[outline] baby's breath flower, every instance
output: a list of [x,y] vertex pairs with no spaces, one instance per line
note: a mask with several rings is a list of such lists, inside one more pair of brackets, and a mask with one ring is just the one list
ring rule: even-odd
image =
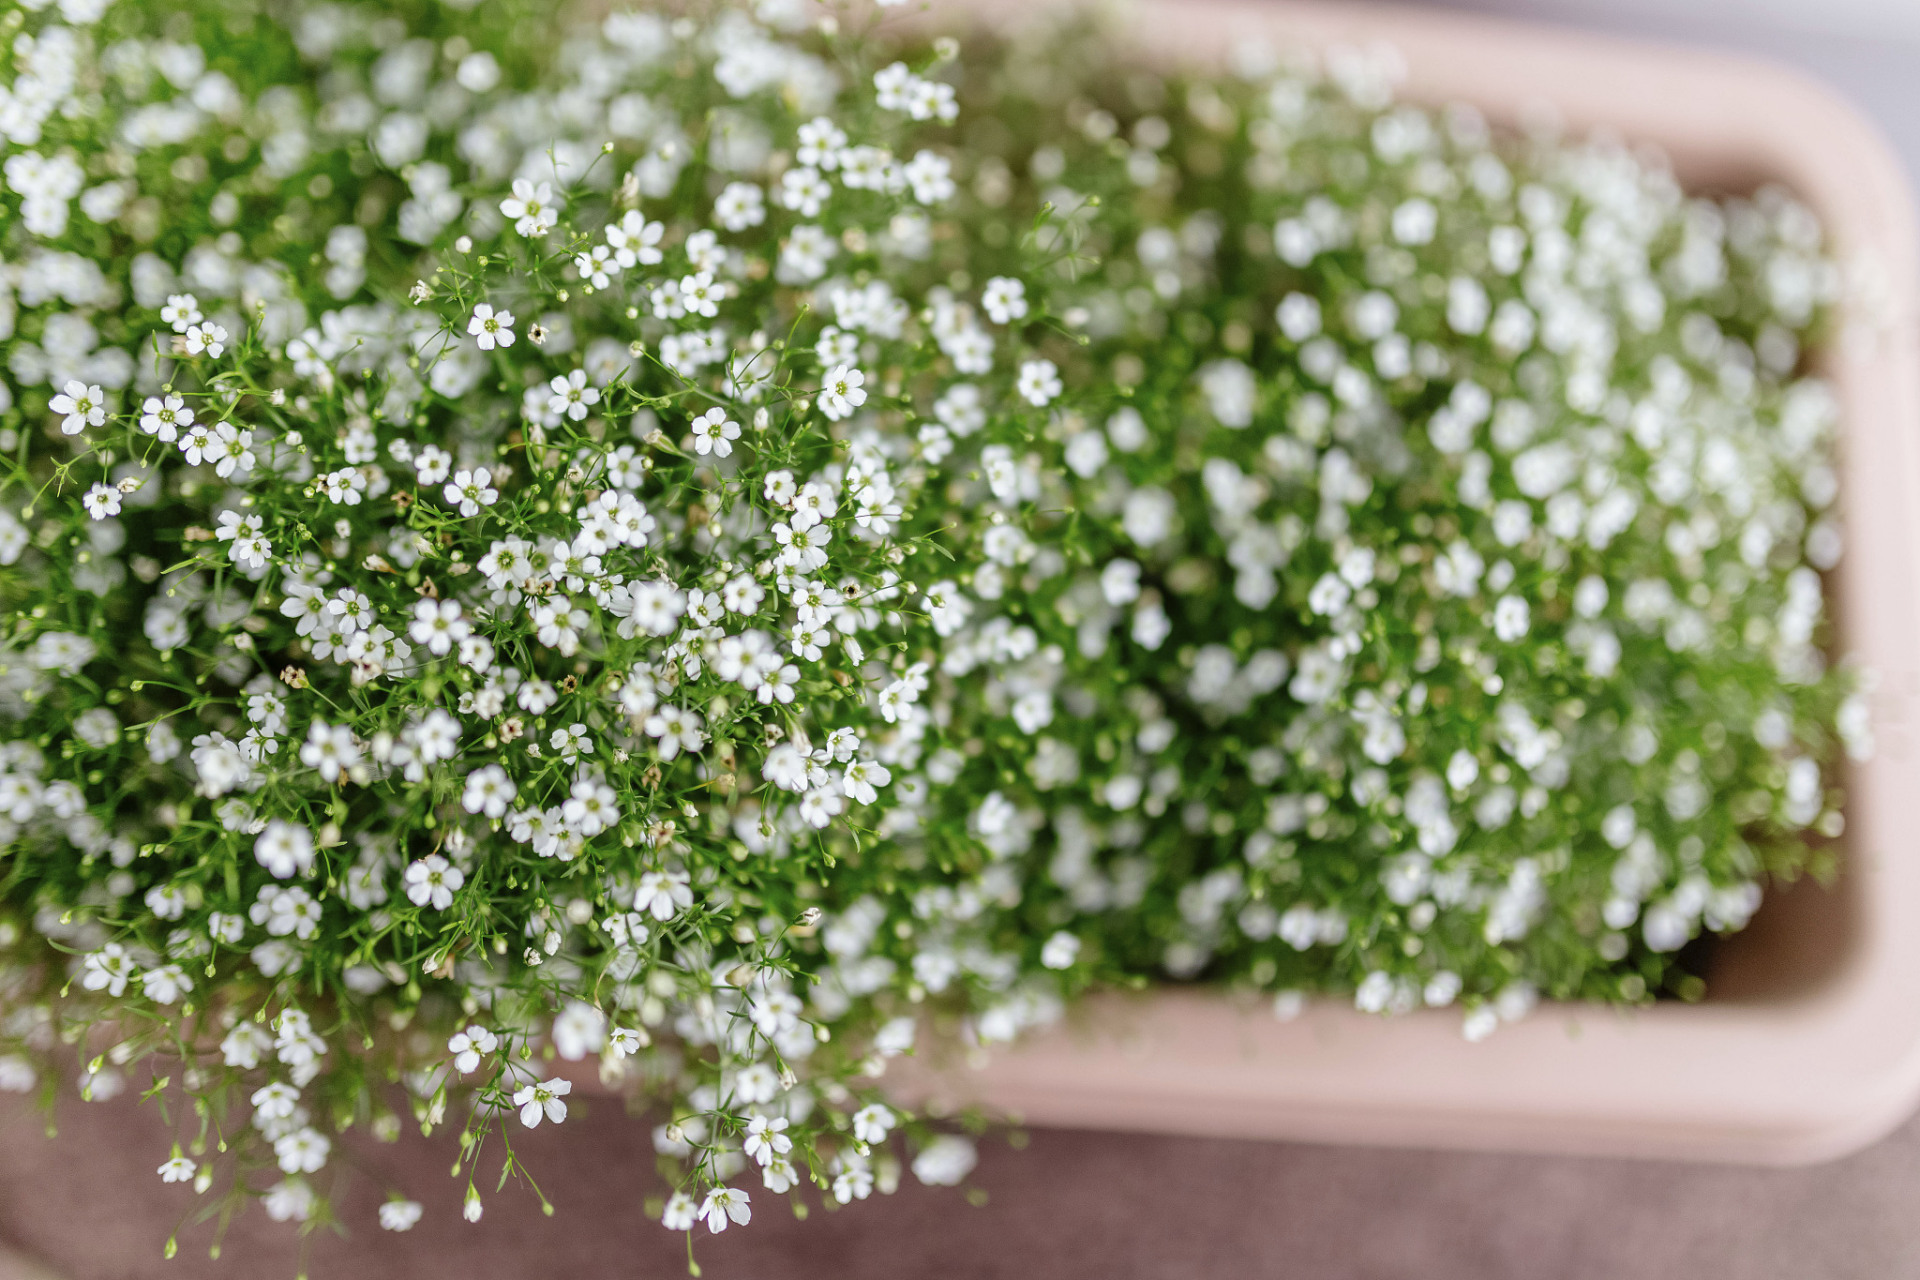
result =
[[823,380],[818,402],[821,412],[832,421],[849,417],[854,410],[864,404],[867,398],[864,371],[847,365],[840,365],[828,371]]
[[739,423],[729,419],[724,409],[714,408],[694,419],[691,430],[694,438],[696,452],[702,455],[711,454],[718,457],[729,457],[732,452],[732,441],[740,438],[741,431]]
[[499,205],[500,212],[513,222],[515,232],[523,237],[536,238],[543,236],[556,226],[562,202],[558,200],[550,184],[543,182],[536,184],[524,178],[514,180],[511,196],[501,201]]
[[436,854],[414,862],[407,867],[404,879],[406,895],[415,905],[443,911],[451,906],[454,894],[466,883],[464,873],[441,856]]
[[499,491],[491,486],[492,473],[486,468],[458,471],[444,487],[443,496],[448,504],[456,507],[461,515],[467,517],[478,515],[481,509],[498,501]]
[[511,346],[516,338],[513,329],[515,318],[510,312],[496,310],[488,303],[478,303],[474,308],[468,323],[467,332],[474,337],[478,348],[484,351]]
[[121,494],[117,487],[97,482],[83,495],[82,502],[90,518],[97,521],[121,514]]
[[563,1098],[571,1091],[571,1082],[564,1079],[550,1079],[529,1084],[516,1091],[512,1101],[518,1109],[521,1122],[527,1128],[538,1127],[543,1116],[556,1124],[564,1122],[569,1108]]
[[1064,390],[1056,367],[1051,360],[1040,359],[1025,362],[1021,365],[1018,382],[1018,391],[1021,397],[1034,407],[1045,407]]
[[90,386],[77,380],[70,380],[48,403],[54,413],[62,415],[61,430],[66,435],[76,435],[89,426],[101,426],[104,422],[107,409],[104,394],[98,385]]

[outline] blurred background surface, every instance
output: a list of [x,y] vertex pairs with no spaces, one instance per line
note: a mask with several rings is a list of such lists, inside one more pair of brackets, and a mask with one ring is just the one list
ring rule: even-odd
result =
[[1823,81],[1849,99],[1878,124],[1901,155],[1910,177],[1920,177],[1920,0],[1400,0],[1409,7],[1487,14],[1759,56],[1790,65]]
[[[706,1280],[1442,1280],[1893,1280],[1920,1275],[1920,1125],[1857,1156],[1815,1169],[1767,1170],[1613,1161],[1348,1149],[1034,1130],[1024,1151],[991,1138],[971,1183],[988,1194],[977,1208],[956,1191],[906,1183],[896,1194],[797,1222],[780,1200],[760,1198],[751,1225],[694,1241]],[[687,1274],[683,1241],[645,1215],[641,1202],[657,1192],[649,1128],[604,1101],[516,1139],[557,1212],[549,1219],[523,1187],[488,1196],[481,1224],[463,1223],[444,1133],[387,1146],[355,1142],[342,1209],[353,1234],[316,1233],[305,1257],[289,1229],[254,1209],[235,1223],[218,1262],[207,1259],[210,1225],[181,1228],[179,1257],[164,1262],[161,1243],[194,1197],[154,1176],[168,1138],[154,1108],[122,1101],[64,1106],[57,1140],[19,1104],[0,1109],[0,1238],[57,1266],[68,1280],[292,1280],[302,1263],[314,1280],[663,1280]],[[426,1203],[423,1223],[403,1236],[374,1228],[376,1206],[395,1182]],[[0,1280],[43,1280],[34,1272],[10,1274],[0,1262]]]
[[[906,1185],[894,1196],[801,1223],[770,1200],[750,1228],[699,1241],[697,1256],[710,1280],[937,1277],[1139,1280],[1226,1276],[1553,1280],[1885,1280],[1920,1275],[1920,1121],[1858,1156],[1813,1169],[1757,1170],[1600,1160],[1389,1151],[1035,1130],[1025,1151],[990,1139],[972,1183],[987,1195],[977,1207],[955,1192]],[[303,1245],[256,1210],[235,1223],[218,1262],[207,1259],[211,1226],[182,1227],[180,1257],[165,1263],[160,1246],[191,1198],[153,1175],[166,1132],[151,1106],[63,1104],[60,1139],[49,1142],[37,1115],[12,1100],[0,1105],[0,1241],[54,1269],[0,1259],[0,1280],[243,1277],[352,1277],[356,1280],[667,1276],[686,1273],[681,1241],[644,1217],[642,1200],[655,1193],[649,1127],[603,1102],[521,1140],[557,1213],[549,1219],[523,1188],[490,1197],[482,1224],[464,1224],[442,1144],[412,1136],[394,1148],[363,1144],[343,1202],[352,1235],[322,1231]],[[1920,175],[1920,0],[1429,0],[1429,5],[1765,56],[1817,76],[1861,107],[1888,135],[1912,175]],[[426,1221],[404,1237],[373,1229],[375,1207],[394,1183],[427,1202]]]

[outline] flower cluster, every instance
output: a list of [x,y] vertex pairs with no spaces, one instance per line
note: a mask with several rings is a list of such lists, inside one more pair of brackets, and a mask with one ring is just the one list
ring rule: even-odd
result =
[[[926,1046],[1004,1044],[1092,984],[1201,976],[1269,991],[1282,1015],[1322,991],[1379,1012],[1457,1005],[1473,1038],[1546,996],[1636,1001],[1698,987],[1674,953],[1753,914],[1764,878],[1815,865],[1808,833],[1839,834],[1831,757],[1870,746],[1862,703],[1826,658],[1820,573],[1838,558],[1830,397],[1796,370],[1833,283],[1812,218],[1782,193],[1707,203],[1617,147],[1499,137],[1472,114],[1399,107],[1370,63],[1177,81],[1117,69],[1109,42],[1061,32],[975,53],[847,31],[780,0],[697,19],[628,11],[555,38],[538,6],[497,0],[484,23],[430,7],[275,6],[197,46],[187,2],[72,3],[10,14],[0,300],[0,868],[0,1088],[30,1091],[69,1045],[90,1099],[137,1082],[194,1098],[160,1177],[305,1222],[328,1212],[315,1180],[343,1127],[457,1126],[474,1220],[489,1140],[566,1119],[576,1086],[636,1089],[656,1108],[668,1228],[747,1224],[754,1195],[854,1198],[969,1175],[973,1142],[884,1092],[888,1061]],[[378,1225],[405,1231],[422,1209],[396,1192]]]
[[1055,70],[1067,40],[1012,54],[995,102],[1071,125],[1025,158],[1042,200],[1086,213],[1069,269],[1050,272],[1045,303],[1085,344],[1050,337],[1024,366],[1009,426],[994,426],[949,520],[983,563],[965,580],[973,612],[948,631],[933,698],[948,735],[927,761],[936,811],[1001,858],[1022,860],[1028,955],[1081,981],[1146,973],[1239,982],[1270,992],[1282,1017],[1329,988],[1378,1013],[1454,1006],[1476,1040],[1545,997],[1634,1001],[1702,989],[1675,954],[1695,938],[1744,926],[1769,875],[1794,876],[1844,823],[1825,765],[1872,748],[1858,679],[1828,666],[1820,574],[1839,558],[1831,393],[1800,371],[1802,346],[1837,287],[1813,217],[1781,190],[1706,202],[1616,143],[1502,138],[1470,110],[1428,111],[1391,102],[1389,65],[1333,58],[1317,82],[1249,65],[1242,80],[1113,89]]

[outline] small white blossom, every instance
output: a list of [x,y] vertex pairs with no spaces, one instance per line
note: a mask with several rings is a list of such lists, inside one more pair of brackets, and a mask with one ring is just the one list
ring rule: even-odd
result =
[[61,392],[50,399],[49,406],[53,412],[62,416],[61,429],[64,434],[76,435],[88,426],[99,426],[105,422],[106,402],[101,388],[96,385],[91,386],[75,380],[66,383]]
[[526,179],[517,179],[513,184],[511,196],[499,203],[500,212],[513,221],[516,233],[526,238],[537,238],[543,236],[557,225],[559,210],[563,204],[554,194],[549,183],[535,184]]
[[1017,389],[1020,396],[1035,407],[1044,407],[1061,394],[1064,387],[1053,361],[1043,359],[1022,362],[1017,384]]
[[818,401],[822,413],[831,420],[840,420],[850,416],[854,410],[864,404],[867,398],[864,373],[857,368],[841,365],[829,370],[823,379]]
[[415,905],[445,911],[451,906],[454,893],[465,884],[465,874],[457,867],[453,866],[442,856],[435,854],[413,862],[407,867],[404,878],[406,895]]
[[539,1125],[543,1116],[557,1125],[565,1120],[568,1110],[564,1097],[571,1092],[571,1082],[564,1079],[548,1079],[524,1086],[513,1094],[513,1104],[519,1108],[519,1116],[524,1127],[533,1128]]
[[516,339],[513,329],[515,318],[509,311],[496,311],[490,304],[480,303],[475,306],[467,327],[468,334],[475,337],[476,344],[481,351],[510,347]]

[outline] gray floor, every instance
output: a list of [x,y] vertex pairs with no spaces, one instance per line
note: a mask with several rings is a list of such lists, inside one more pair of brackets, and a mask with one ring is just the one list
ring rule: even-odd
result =
[[[989,1198],[976,1208],[955,1191],[906,1186],[897,1194],[799,1223],[769,1198],[748,1229],[698,1239],[696,1256],[710,1280],[973,1278],[980,1280],[1173,1280],[1180,1277],[1483,1280],[1892,1280],[1920,1274],[1920,1123],[1857,1156],[1813,1169],[1778,1171],[1606,1161],[1355,1150],[1279,1144],[1036,1131],[1022,1152],[991,1141],[973,1181]],[[491,1198],[481,1224],[462,1223],[444,1144],[413,1136],[394,1148],[354,1144],[343,1207],[352,1235],[317,1234],[308,1263],[315,1280],[593,1280],[685,1274],[681,1241],[642,1216],[641,1200],[656,1191],[648,1128],[602,1104],[521,1142],[557,1214],[543,1219],[532,1195],[516,1188]],[[0,1236],[80,1280],[292,1277],[300,1250],[290,1232],[254,1212],[235,1225],[218,1262],[208,1260],[209,1225],[182,1229],[180,1257],[163,1264],[159,1247],[194,1197],[153,1176],[167,1134],[153,1108],[118,1102],[67,1107],[58,1139],[46,1140],[37,1116],[0,1107]],[[372,1219],[389,1178],[418,1195],[429,1207],[422,1225],[404,1237],[378,1232]]]
[[[1094,1278],[1238,1277],[1631,1280],[1881,1280],[1920,1276],[1920,1122],[1863,1153],[1823,1167],[1789,1171],[1404,1152],[1037,1131],[1024,1152],[991,1143],[975,1180],[989,1201],[976,1209],[955,1193],[907,1187],[894,1197],[799,1224],[769,1203],[753,1226],[699,1246],[708,1277],[1007,1277]],[[525,1143],[558,1214],[545,1220],[530,1194],[499,1195],[478,1227],[462,1224],[438,1143],[362,1150],[345,1197],[352,1235],[318,1234],[310,1244],[313,1275],[415,1280],[677,1275],[685,1265],[676,1240],[641,1218],[640,1201],[655,1189],[645,1127],[602,1108]],[[292,1276],[298,1247],[256,1212],[236,1224],[219,1263],[207,1260],[208,1226],[183,1229],[181,1257],[163,1264],[159,1247],[192,1197],[154,1177],[165,1133],[150,1107],[70,1105],[63,1110],[61,1139],[45,1141],[37,1117],[0,1107],[0,1238],[77,1279]],[[1920,41],[1822,29],[1821,7],[1809,3],[1794,26],[1751,22],[1715,0],[1446,0],[1442,7],[1515,14],[1761,54],[1794,64],[1834,84],[1880,122],[1914,174],[1920,174]],[[427,1221],[401,1238],[370,1229],[374,1209],[390,1177],[429,1203]]]

